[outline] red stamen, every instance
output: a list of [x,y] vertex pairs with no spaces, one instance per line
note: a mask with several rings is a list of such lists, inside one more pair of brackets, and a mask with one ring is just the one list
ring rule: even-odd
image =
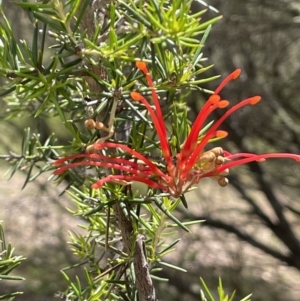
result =
[[261,157],[265,159],[274,158],[285,158],[292,159],[298,162],[300,162],[300,155],[288,153],[272,153],[268,154],[261,154],[256,156]]
[[280,153],[262,154],[258,155],[249,153],[242,153],[229,156],[233,158],[236,157],[240,157],[242,156],[243,158],[233,161],[224,164],[220,166],[214,171],[208,173],[201,176],[201,178],[213,176],[218,174],[227,169],[228,169],[248,163],[256,161],[261,162],[271,158],[283,158],[292,159],[298,162],[300,162],[300,155],[293,154],[287,153]]
[[151,76],[144,62],[137,62],[136,64],[137,68],[138,68],[145,74],[148,85],[151,89],[152,96],[154,104],[155,105],[158,118],[161,124],[161,127],[165,129],[164,120],[160,105],[158,98],[158,97],[155,91],[155,87]]
[[59,159],[54,162],[53,163],[54,166],[58,166],[63,164],[65,162],[69,160],[80,158],[85,158],[89,156],[89,155],[85,153],[83,154],[75,154],[66,156]]
[[198,114],[196,119],[194,122],[190,132],[181,151],[182,156],[182,160],[183,159],[188,156],[189,156],[192,142],[195,138],[194,137],[196,136],[198,140],[199,133],[201,129],[203,123],[202,118],[206,115],[205,112],[214,104],[220,101],[220,96],[216,95],[213,95],[209,97],[209,98],[205,103]]
[[[147,178],[144,178],[137,176],[115,175],[110,175],[106,177],[102,179],[101,179],[92,185],[92,188],[97,189],[97,188],[101,188],[105,183],[110,182],[116,182],[118,183],[126,181],[127,182],[135,181],[143,183],[155,189],[161,189],[164,191],[165,191],[169,188]],[[123,185],[125,184],[123,183],[122,183]]]
[[144,156],[136,151],[125,145],[117,143],[103,142],[105,143],[98,144],[94,144],[94,149],[97,150],[101,150],[104,148],[119,148],[139,159],[145,163],[153,172],[155,174],[161,177],[165,177],[165,175],[157,166]]
[[61,174],[67,170],[70,169],[78,167],[87,166],[96,166],[106,168],[110,168],[138,175],[147,177],[148,174],[147,169],[145,172],[143,169],[139,169],[138,167],[133,168],[133,167],[122,165],[116,164],[118,163],[107,162],[95,161],[91,160],[87,160],[87,161],[76,162],[74,163],[70,163],[61,167],[57,169],[54,173],[58,175]]
[[228,106],[229,105],[229,101],[225,100],[220,100],[220,97],[217,95],[212,95],[200,111],[193,125],[190,133],[181,151],[182,155],[182,161],[183,161],[189,157],[194,151],[198,142],[199,133],[203,125],[207,118],[212,112],[218,108],[224,108]]
[[[138,69],[139,69],[145,74],[148,85],[151,89],[152,98],[155,106],[156,110],[157,119],[164,137],[166,137],[163,139],[167,139],[167,132],[160,104],[157,94],[155,91],[155,86],[153,82],[152,78],[148,70],[145,62],[136,62],[136,65]],[[172,161],[169,148],[169,144],[164,156],[166,160],[167,164],[167,165],[172,164]]]
[[248,158],[252,157],[257,156],[257,154],[249,153],[243,153],[231,154],[227,153],[226,155],[224,152],[224,157],[229,160],[235,160],[241,158]]
[[202,152],[205,146],[209,140],[210,139],[214,136],[215,136],[215,133],[218,128],[231,114],[239,109],[244,106],[249,105],[247,104],[254,105],[260,101],[261,97],[259,96],[255,96],[250,98],[249,98],[242,101],[231,108],[223,114],[217,122],[213,124],[213,125],[208,131],[205,135],[205,136],[198,145],[193,153],[190,158],[188,164],[189,167],[192,167],[195,163],[198,157]]
[[219,130],[217,132],[216,130],[215,136],[218,138],[224,138],[228,136],[228,132],[227,131]]
[[142,102],[145,106],[150,114],[158,135],[161,145],[163,155],[166,160],[166,162],[170,164],[172,161],[170,153],[169,145],[166,134],[164,134],[164,130],[162,129],[157,116],[155,114],[148,101],[140,94],[136,92],[131,92],[131,96],[134,100]]
[[[148,166],[141,165],[123,158],[115,157],[110,157],[100,154],[96,154],[94,153],[90,154],[84,153],[86,154],[79,154],[71,155],[67,156],[55,161],[54,164],[55,166],[63,165],[63,163],[69,160],[75,159],[84,158],[92,160],[97,160],[95,159],[102,160],[103,163],[104,162],[122,164],[141,170],[148,170]],[[57,170],[53,172],[55,173],[53,174],[59,174],[63,172],[58,172]],[[80,163],[85,161],[80,161],[82,162],[72,162],[75,163]],[[70,162],[64,166],[69,166]],[[83,163],[82,165],[88,165]],[[69,167],[65,169],[69,169],[71,167]]]
[[237,69],[234,71],[225,78],[220,84],[215,91],[214,94],[219,94],[222,89],[232,80],[234,80],[239,77],[240,73],[241,73],[241,69]]
[[145,74],[148,85],[151,89],[152,96],[154,104],[156,108],[157,115],[161,125],[161,127],[165,129],[164,120],[160,105],[157,95],[155,91],[155,87],[149,72],[144,62],[137,62],[136,65],[138,69],[139,69]]
[[136,64],[137,68],[145,73],[147,73],[147,66],[145,62],[141,61],[137,61]]
[[[196,145],[195,143],[195,139],[199,140],[198,139],[198,136],[203,124],[208,116],[208,115],[212,113],[212,111],[217,108],[215,107],[212,109],[211,103],[212,104],[216,102],[219,102],[220,104],[219,108],[224,108],[228,106],[230,102],[222,102],[220,101],[220,97],[216,98],[217,94],[219,94],[222,89],[232,80],[235,80],[240,75],[241,71],[241,69],[237,69],[234,71],[225,78],[217,88],[214,93],[208,100],[200,111],[194,123],[190,134],[182,150],[182,159],[185,160],[194,150]],[[192,148],[192,143],[194,143],[194,145]]]

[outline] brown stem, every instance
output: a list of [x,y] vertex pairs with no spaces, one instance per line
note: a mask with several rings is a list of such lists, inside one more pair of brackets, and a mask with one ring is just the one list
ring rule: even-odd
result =
[[[138,292],[139,298],[140,301],[156,301],[155,291],[152,280],[150,276],[150,273],[144,246],[144,236],[140,234],[134,235],[132,220],[125,215],[121,207],[120,202],[117,202],[113,207],[117,219],[123,242],[123,246],[124,250],[128,255],[132,255],[133,257],[134,268],[136,281],[135,285]],[[91,1],[87,8],[81,23],[81,29],[87,31],[88,37],[92,37],[95,31],[94,16],[94,10],[100,9],[104,9],[106,3],[111,2],[107,0],[98,0],[94,1]],[[118,128],[117,138],[125,142],[128,141],[131,125],[124,121]],[[88,83],[90,92],[96,95],[102,92],[98,83],[94,78],[87,76],[86,79]],[[97,65],[91,65],[86,62],[91,71],[99,77],[102,78],[103,74],[102,68]],[[109,123],[110,128],[113,129],[114,117],[116,106],[114,105],[110,114],[111,117]],[[97,117],[97,121],[104,122],[102,114]],[[116,104],[119,98],[116,94],[114,101]],[[101,23],[105,21],[103,20],[97,20]],[[100,18],[103,14],[103,12],[99,14]]]
[[127,254],[133,254],[133,259],[136,282],[135,284],[137,289],[140,301],[157,301],[154,286],[150,275],[149,266],[146,255],[144,245],[144,236],[140,234],[134,235],[133,232],[132,221],[126,217],[119,202],[113,206],[118,222],[121,233],[123,239],[124,249]]

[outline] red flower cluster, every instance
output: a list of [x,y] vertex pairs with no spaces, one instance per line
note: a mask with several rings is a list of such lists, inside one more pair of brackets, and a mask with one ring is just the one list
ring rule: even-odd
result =
[[[227,137],[227,132],[218,130],[220,126],[228,116],[237,110],[247,105],[253,105],[259,102],[262,97],[256,96],[244,100],[229,109],[199,138],[199,134],[207,118],[215,109],[228,107],[230,101],[224,100],[218,95],[228,82],[238,77],[240,73],[239,68],[232,73],[223,81],[209,98],[200,111],[192,127],[190,132],[181,149],[174,161],[171,152],[167,131],[156,90],[146,65],[144,62],[136,62],[137,68],[141,70],[145,75],[152,94],[155,110],[150,105],[148,101],[138,92],[132,92],[131,97],[136,101],[143,103],[150,115],[156,130],[161,147],[162,154],[166,163],[164,170],[160,168],[142,154],[131,148],[125,145],[111,142],[97,143],[93,146],[95,151],[100,151],[106,148],[118,149],[123,151],[124,156],[130,154],[133,160],[123,158],[122,153],[117,157],[110,157],[99,153],[70,155],[56,161],[55,165],[60,166],[55,172],[55,174],[60,174],[71,168],[82,166],[97,166],[106,168],[110,168],[120,173],[109,175],[99,180],[91,186],[98,189],[108,182],[115,182],[124,185],[130,184],[133,181],[144,183],[155,189],[160,189],[174,197],[177,198],[189,190],[191,186],[197,183],[203,178],[209,177],[216,178],[221,187],[227,185],[228,181],[226,178],[230,168],[254,161],[263,161],[269,158],[290,158],[300,162],[300,155],[285,153],[256,154],[246,153],[231,154],[219,147],[207,151],[203,151],[210,139]],[[85,160],[78,162],[65,164],[67,161],[82,158]]]

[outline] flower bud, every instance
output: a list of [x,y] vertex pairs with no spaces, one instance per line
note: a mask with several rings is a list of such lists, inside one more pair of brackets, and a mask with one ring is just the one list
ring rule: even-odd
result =
[[92,119],[87,119],[85,122],[85,127],[90,130],[95,129],[96,125],[95,121]]

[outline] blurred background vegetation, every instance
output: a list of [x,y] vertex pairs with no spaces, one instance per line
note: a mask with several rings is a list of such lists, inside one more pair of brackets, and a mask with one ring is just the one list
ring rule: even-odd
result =
[[[188,269],[188,274],[165,270],[161,275],[170,279],[169,284],[160,284],[158,295],[165,296],[164,300],[199,300],[199,276],[204,278],[210,287],[216,287],[218,277],[222,276],[224,284],[228,291],[236,289],[239,298],[253,292],[253,300],[263,301],[299,300],[300,266],[300,166],[291,161],[278,160],[260,164],[253,163],[246,167],[236,169],[229,175],[230,187],[220,188],[210,181],[201,181],[198,190],[188,194],[189,210],[178,211],[182,220],[205,219],[206,222],[192,228],[192,234],[182,234],[182,240],[176,252],[169,255],[168,261]],[[264,100],[257,106],[241,110],[226,122],[225,128],[230,134],[224,147],[230,151],[236,150],[261,153],[272,151],[300,153],[300,103],[298,90],[300,74],[300,5],[298,0],[244,0],[228,0],[224,1],[208,1],[209,5],[216,7],[224,18],[214,26],[206,44],[204,52],[214,66],[210,75],[220,74],[224,77],[237,67],[243,69],[241,78],[228,86],[222,93],[222,97],[234,103],[248,96],[259,94]],[[28,280],[19,283],[18,289],[26,292],[19,300],[55,300],[54,295],[58,290],[65,290],[66,284],[58,270],[74,262],[67,244],[67,231],[71,229],[78,231],[77,224],[81,222],[69,215],[65,208],[72,206],[67,199],[57,197],[63,188],[49,185],[45,175],[21,191],[25,176],[20,172],[7,182],[3,175],[7,166],[4,161],[0,161],[1,176],[0,189],[1,202],[0,219],[4,221],[7,238],[27,260],[19,267],[19,274]],[[39,117],[35,120],[21,120],[7,121],[3,119],[5,106],[1,99],[1,133],[0,153],[17,150],[25,126],[34,126],[47,137],[55,129],[55,122]],[[32,29],[21,9],[4,0],[3,4],[18,38],[27,39]],[[189,98],[191,120],[195,117],[207,96],[197,93]],[[5,293],[9,285],[1,282],[0,294]],[[206,17],[210,18],[217,15],[213,10],[209,10]],[[217,85],[216,81],[206,86],[213,90]],[[196,2],[193,9],[200,9]]]

